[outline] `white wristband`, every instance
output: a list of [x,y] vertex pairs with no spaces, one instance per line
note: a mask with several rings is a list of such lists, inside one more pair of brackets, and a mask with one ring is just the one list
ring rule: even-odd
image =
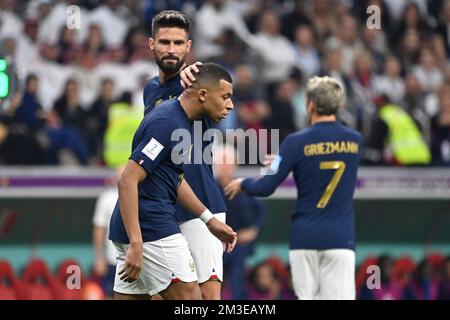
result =
[[199,217],[199,219],[203,221],[206,225],[208,223],[210,219],[214,217],[214,213],[213,215],[208,209],[205,209]]

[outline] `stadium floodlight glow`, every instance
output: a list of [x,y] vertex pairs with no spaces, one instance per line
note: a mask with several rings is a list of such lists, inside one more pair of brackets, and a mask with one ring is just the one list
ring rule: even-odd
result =
[[0,59],[0,98],[4,98],[8,96],[9,94],[9,76],[6,72],[7,67],[7,63],[5,59]]

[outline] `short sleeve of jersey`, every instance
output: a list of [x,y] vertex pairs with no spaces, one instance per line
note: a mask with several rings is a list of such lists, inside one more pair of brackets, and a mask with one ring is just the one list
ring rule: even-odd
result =
[[174,143],[171,139],[172,132],[176,129],[173,120],[160,118],[147,124],[142,135],[142,139],[132,153],[130,159],[134,161],[146,170],[147,174],[151,174],[158,165],[160,163],[171,153]]

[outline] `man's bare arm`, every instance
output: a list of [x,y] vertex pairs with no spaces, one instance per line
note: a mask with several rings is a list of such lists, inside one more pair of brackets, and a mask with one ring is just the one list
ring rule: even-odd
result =
[[127,252],[124,268],[119,272],[121,279],[128,282],[132,282],[138,279],[143,260],[142,253],[143,240],[139,223],[138,202],[138,184],[145,179],[147,175],[146,171],[140,166],[130,159],[118,183],[119,201],[121,215],[130,243],[130,247]]

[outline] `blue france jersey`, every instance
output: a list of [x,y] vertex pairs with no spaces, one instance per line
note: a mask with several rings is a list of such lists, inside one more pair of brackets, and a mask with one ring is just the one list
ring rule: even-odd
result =
[[[226,212],[227,210],[221,191],[215,181],[211,165],[204,162],[202,155],[206,148],[210,148],[211,141],[203,141],[202,136],[193,138],[193,145],[191,157],[192,161],[197,158],[202,162],[198,164],[185,164],[183,168],[185,172],[185,178],[191,187],[193,191],[200,200],[211,212],[215,213]],[[159,77],[152,78],[146,86],[144,90],[144,101],[145,107],[144,114],[150,112],[163,101],[173,99],[177,97],[182,93],[183,89],[180,83],[180,75],[178,74],[170,78],[161,85]],[[181,222],[195,218],[192,214],[181,206],[176,204],[176,213],[177,219]],[[202,126],[201,135],[203,135],[203,132],[211,127],[211,122],[208,118],[201,121]]]
[[289,135],[281,145],[278,159],[270,169],[277,173],[271,175],[267,175],[258,180],[252,179],[245,179],[242,184],[242,189],[252,196],[267,196],[273,193],[277,186],[281,184],[288,174],[292,171],[298,192],[290,230],[290,249],[313,249],[320,250],[338,248],[355,249],[355,240],[353,198],[362,143],[362,137],[359,133],[336,122],[322,122],[300,132]]
[[[153,241],[181,232],[175,216],[175,206],[178,188],[184,173],[182,166],[180,159],[172,159],[172,150],[179,141],[172,141],[171,137],[174,130],[179,129],[191,130],[192,124],[181,106],[180,101],[176,99],[165,103],[164,107],[158,109],[144,117],[133,138],[131,159],[141,166],[147,172],[147,176],[138,186],[138,196],[139,222],[144,242]],[[119,202],[117,202],[111,219],[109,239],[122,243],[129,243],[120,212]]]
[[144,116],[164,101],[169,100],[175,99],[182,93],[183,89],[180,83],[180,76],[181,75],[177,74],[172,77],[168,79],[162,84],[160,82],[159,75],[151,79],[144,88],[143,97],[145,109],[144,110]]

